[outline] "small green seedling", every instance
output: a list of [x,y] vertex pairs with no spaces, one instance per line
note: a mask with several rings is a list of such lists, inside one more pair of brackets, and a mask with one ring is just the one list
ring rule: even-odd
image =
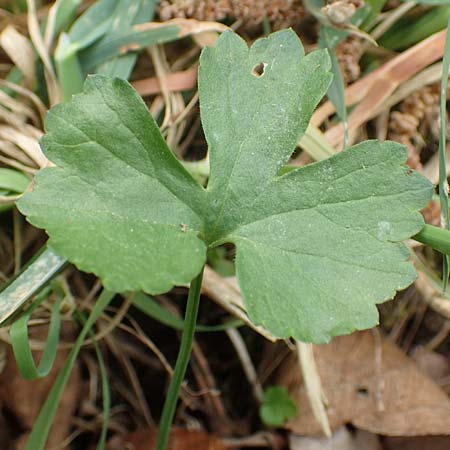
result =
[[296,416],[298,412],[297,406],[284,386],[271,386],[264,391],[264,401],[260,408],[260,416],[262,421],[267,425],[277,427],[283,426],[286,421]]
[[[201,186],[172,154],[140,96],[123,80],[94,75],[86,81],[83,93],[53,108],[47,116],[46,133],[41,142],[45,154],[56,165],[38,173],[34,190],[19,201],[18,206],[31,223],[48,231],[50,247],[83,270],[97,274],[107,289],[117,292],[142,290],[155,295],[191,281],[182,347],[167,402],[172,405],[163,411],[161,435],[166,433],[174,412],[178,390],[188,362],[207,250],[229,242],[236,246],[236,273],[249,317],[278,336],[319,343],[328,341],[332,336],[374,326],[379,321],[376,306],[413,282],[416,274],[402,241],[421,231],[424,221],[419,211],[431,198],[432,183],[404,165],[407,149],[392,142],[367,141],[354,146],[329,159],[281,174],[300,137],[304,134],[314,108],[326,92],[331,80],[329,55],[323,50],[306,55],[296,34],[287,29],[255,42],[249,50],[245,42],[231,31],[222,34],[214,48],[205,48],[200,59],[199,82],[201,117],[210,155],[210,176],[207,188]],[[161,437],[158,448],[164,448],[166,439]]]

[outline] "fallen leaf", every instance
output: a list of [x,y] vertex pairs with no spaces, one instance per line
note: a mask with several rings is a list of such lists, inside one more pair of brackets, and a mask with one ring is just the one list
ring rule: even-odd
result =
[[299,436],[292,434],[289,438],[289,449],[292,450],[373,450],[380,450],[381,448],[378,437],[371,433],[359,430],[354,433],[352,433],[344,427],[343,427],[334,432],[331,438],[321,437],[315,438]]
[[[357,428],[384,435],[398,436],[443,435],[450,434],[450,402],[446,394],[429,378],[396,346],[379,336],[378,332],[371,330],[333,339],[329,344],[314,347],[315,356],[325,395],[329,403],[327,411],[332,429],[336,429],[350,422]],[[310,409],[306,391],[302,385],[296,359],[291,356],[281,368],[279,377],[275,382],[287,386],[292,396],[297,402],[300,413],[297,417],[287,423],[287,427],[297,434],[310,436],[321,434],[321,430]]]
[[[23,432],[21,436],[15,436],[16,440],[14,446],[0,447],[17,450],[21,450],[24,446],[28,436],[28,431],[31,430],[42,406],[48,395],[59,372],[65,362],[69,350],[62,350],[58,352],[53,369],[47,377],[30,381],[24,379],[18,371],[11,348],[7,354],[7,362],[3,371],[0,375],[0,404],[8,413],[8,418],[12,419]],[[72,425],[72,419],[78,405],[80,394],[80,377],[78,366],[76,366],[62,397],[55,420],[52,426],[48,442],[48,448],[59,446],[63,440],[69,436]],[[30,336],[35,340],[45,340],[48,331],[46,326],[38,326],[30,330]],[[73,330],[69,323],[70,330],[63,329],[63,334],[72,334]],[[39,360],[41,352],[33,352],[35,358]]]
[[422,436],[418,437],[392,437],[386,438],[384,442],[383,442],[385,450],[448,450],[450,447],[450,437],[446,436]]
[[438,383],[450,376],[450,361],[448,357],[435,351],[430,350],[422,346],[418,346],[412,351],[411,356],[421,370],[425,373],[434,381]]
[[[225,448],[219,439],[212,435],[197,431],[188,431],[180,428],[174,427],[171,431],[169,443],[167,450],[225,450]],[[115,439],[109,443],[107,450],[123,450],[124,448],[136,450],[147,450],[155,448],[157,436],[157,429],[150,429],[137,431],[124,438]]]

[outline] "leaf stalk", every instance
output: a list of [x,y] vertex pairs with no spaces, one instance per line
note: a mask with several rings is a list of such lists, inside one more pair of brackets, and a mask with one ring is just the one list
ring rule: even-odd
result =
[[426,224],[419,233],[414,236],[413,235],[413,239],[426,245],[446,255],[450,255],[450,230],[445,229]]
[[200,295],[204,268],[191,283],[189,291],[185,316],[185,324],[182,336],[180,348],[173,375],[164,405],[161,418],[156,450],[165,450],[168,444],[169,436],[182,382],[189,362],[200,301]]

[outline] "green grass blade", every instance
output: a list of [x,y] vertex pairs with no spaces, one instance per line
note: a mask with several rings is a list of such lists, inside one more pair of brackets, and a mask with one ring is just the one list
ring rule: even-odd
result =
[[53,278],[67,263],[65,259],[56,254],[50,247],[44,247],[22,271],[22,272],[7,284],[0,293],[0,324],[8,318],[15,312],[29,299],[43,288],[47,282]]
[[378,15],[381,12],[387,1],[388,0],[366,0],[366,4],[369,12],[363,21],[360,27],[361,29],[366,30],[370,26],[372,22]]
[[160,428],[158,433],[156,450],[166,450],[169,440],[169,436],[182,382],[184,378],[191,354],[192,345],[200,300],[201,287],[203,276],[203,268],[199,275],[191,282],[185,315],[185,326],[183,332],[179,351],[173,375],[165,401],[160,421]]
[[32,430],[26,443],[24,450],[43,450],[60,401],[81,347],[92,327],[113,298],[115,294],[104,289],[97,301],[91,313],[83,327],[63,367],[55,381],[49,394],[35,422]]
[[80,53],[80,59],[83,69],[87,72],[91,72],[95,71],[96,67],[102,63],[119,56],[123,55],[128,46],[132,46],[133,52],[138,51],[151,46],[172,41],[179,39],[180,28],[172,23],[161,27],[145,30],[141,30],[133,28],[123,35],[103,41],[94,46],[87,48]]
[[12,324],[9,332],[13,351],[18,368],[22,376],[26,379],[30,380],[40,378],[47,376],[53,366],[57,353],[61,327],[61,316],[60,312],[62,303],[64,299],[64,295],[60,293],[57,297],[57,299],[53,306],[47,340],[39,365],[37,367],[34,361],[29,339],[28,330],[28,323],[35,309],[45,300],[52,289],[50,288],[43,291],[36,301],[32,305],[19,319]]
[[[430,5],[436,6],[439,5],[447,5],[449,0],[415,0],[417,4]],[[403,2],[407,2],[412,0],[400,0]]]
[[[153,0],[123,0],[116,9],[112,27],[101,41],[108,41],[115,38],[120,35],[125,34],[133,25],[147,22],[152,20],[154,13],[154,9],[157,2]],[[103,63],[98,66],[96,72],[114,77],[118,77],[128,79],[131,74],[137,58],[137,53],[123,55],[117,56]]]
[[340,67],[336,57],[334,47],[331,42],[335,31],[328,27],[321,25],[320,32],[320,46],[327,49],[331,58],[332,66],[333,79],[328,90],[327,95],[330,100],[333,104],[336,110],[337,115],[344,125],[344,142],[343,147],[346,148],[348,144],[348,129],[347,110],[345,102],[345,87]]
[[[95,349],[97,359],[99,364],[102,387],[102,400],[103,404],[102,417],[102,427],[100,437],[97,446],[96,450],[105,450],[108,429],[110,413],[111,409],[111,395],[109,381],[105,363],[101,350],[97,342],[94,337],[93,344]],[[93,333],[91,332],[93,338]]]
[[55,62],[57,74],[63,94],[64,101],[68,101],[73,95],[82,91],[84,79],[85,78],[80,65],[77,54],[76,46],[72,44],[68,35],[62,32],[55,53]]
[[414,236],[413,239],[426,245],[440,252],[445,255],[450,255],[450,230],[445,229],[426,224],[419,233]]
[[[175,316],[165,309],[160,306],[152,297],[140,292],[133,296],[132,305],[148,316],[156,320],[165,325],[180,331],[183,331],[184,327],[184,320]],[[213,326],[196,325],[196,332],[209,332],[224,331],[225,329],[238,327],[243,325],[242,320],[232,319],[222,324]]]
[[45,32],[45,38],[46,42],[52,42],[59,33],[61,31],[66,29],[72,23],[76,16],[77,11],[83,0],[57,0],[50,9],[48,17],[49,18]]
[[[449,213],[448,190],[446,159],[446,110],[447,88],[450,66],[450,18],[447,27],[447,31],[443,64],[440,95],[440,129],[439,152],[439,193],[440,203],[441,225],[445,229],[449,230]],[[445,255],[443,259],[443,289],[445,290],[448,284],[449,270],[449,265],[450,261],[449,256]]]
[[328,141],[324,136],[320,129],[310,123],[304,135],[298,144],[301,148],[311,156],[314,160],[319,161],[330,157],[337,153],[337,151]]
[[379,46],[394,50],[403,50],[415,44],[437,32],[443,30],[447,25],[450,15],[450,5],[446,1],[445,6],[441,6],[423,14],[419,17],[412,19],[406,16],[400,20],[378,40]]
[[25,191],[30,183],[30,179],[26,176],[20,172],[16,170],[5,168],[0,168],[0,189],[14,192],[15,193],[21,193]]
[[78,49],[83,48],[99,39],[107,33],[112,24],[112,18],[116,7],[120,0],[100,0],[96,2],[81,15],[73,24],[68,33],[71,42],[79,44]]

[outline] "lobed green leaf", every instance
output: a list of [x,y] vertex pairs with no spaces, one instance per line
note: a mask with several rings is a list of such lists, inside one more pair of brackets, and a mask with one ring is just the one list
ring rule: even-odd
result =
[[326,92],[331,81],[329,57],[324,50],[305,55],[297,35],[288,29],[259,40],[249,49],[244,41],[232,32],[223,33],[215,47],[204,50],[200,61],[199,84],[201,115],[210,154],[211,173],[207,189],[202,188],[184,169],[168,148],[142,100],[125,81],[98,76],[89,78],[82,94],[52,109],[46,122],[47,132],[42,144],[45,154],[57,165],[38,174],[34,191],[21,199],[18,205],[32,223],[47,230],[52,248],[81,269],[100,275],[107,289],[118,291],[141,289],[150,293],[162,293],[177,284],[188,283],[201,271],[208,249],[227,242],[235,243],[237,275],[247,310],[253,321],[280,337],[291,336],[303,341],[326,342],[331,336],[373,326],[378,320],[376,306],[413,282],[415,274],[402,241],[418,233],[424,225],[419,211],[430,199],[433,187],[425,178],[405,167],[406,150],[398,144],[367,141],[327,160],[282,174],[282,170],[305,131],[314,108]]

